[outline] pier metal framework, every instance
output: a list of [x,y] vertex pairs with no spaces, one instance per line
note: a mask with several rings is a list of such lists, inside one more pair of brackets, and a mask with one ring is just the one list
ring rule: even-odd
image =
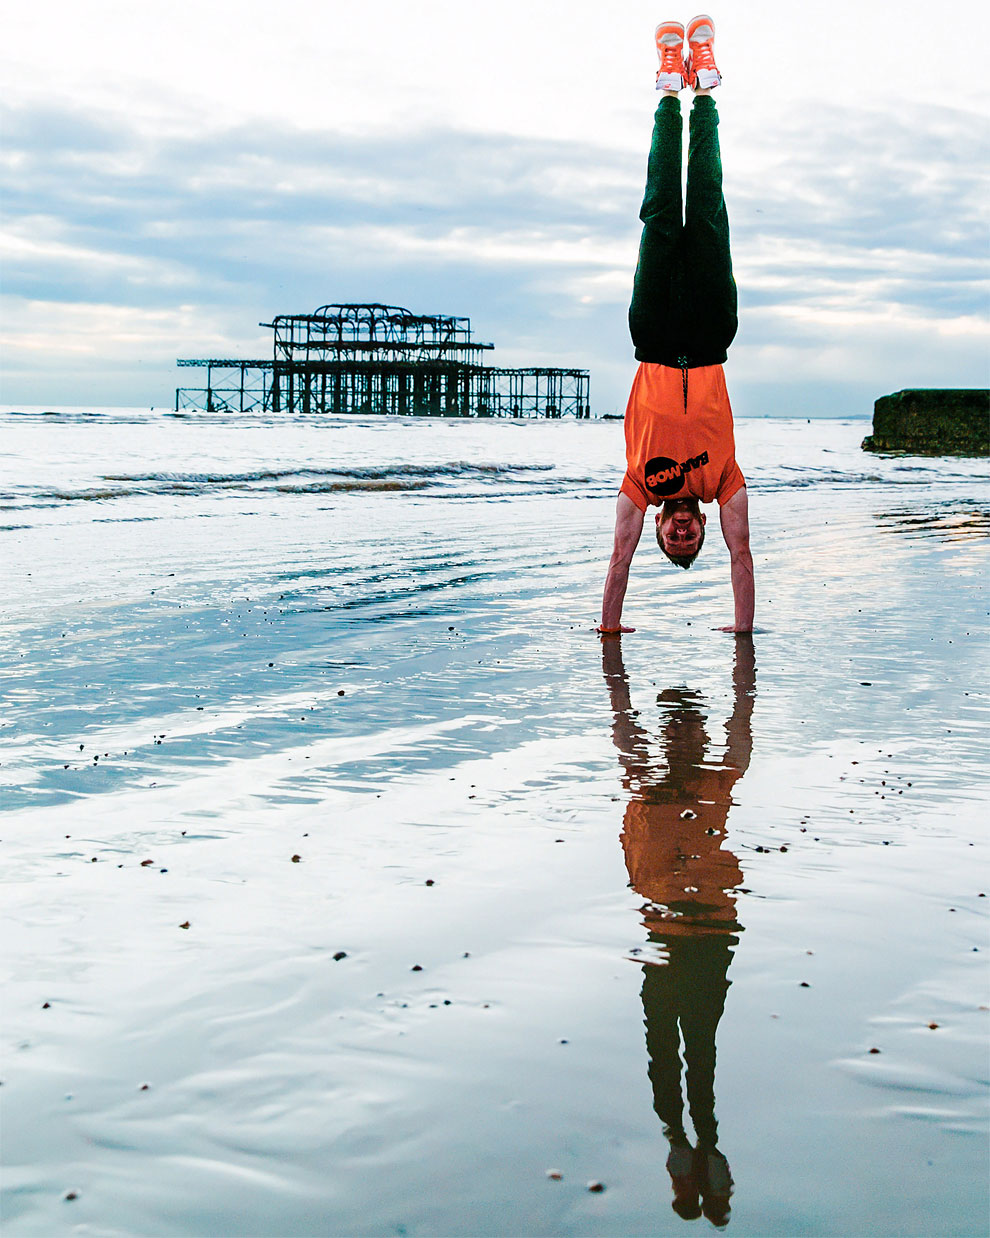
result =
[[198,389],[177,388],[176,393],[175,411],[187,409],[211,412],[239,412],[269,411],[271,407],[271,374],[273,364],[271,360],[178,359],[178,367],[206,367],[206,387]]
[[484,354],[495,346],[473,339],[468,317],[416,315],[400,307],[371,304],[324,305],[311,315],[279,315],[270,323],[258,324],[274,330],[272,360],[179,359],[179,367],[206,367],[206,388],[178,388],[175,410],[296,412],[301,413],[527,417],[590,417],[590,378],[587,370],[542,367],[506,368],[484,365]]

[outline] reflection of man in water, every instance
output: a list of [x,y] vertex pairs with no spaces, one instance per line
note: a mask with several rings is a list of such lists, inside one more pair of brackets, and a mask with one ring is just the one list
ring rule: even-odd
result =
[[[621,837],[632,888],[644,899],[644,925],[656,956],[645,964],[642,994],[654,1105],[670,1144],[667,1166],[674,1189],[673,1208],[687,1220],[703,1214],[716,1225],[727,1224],[732,1181],[726,1159],[718,1149],[714,1102],[715,1036],[729,984],[727,972],[741,927],[736,918],[734,890],[743,878],[735,855],[723,848],[732,788],[748,767],[752,744],[750,723],[755,689],[755,661],[751,635],[736,635],[733,712],[725,725],[725,752],[721,762],[706,761],[709,745],[700,695],[686,688],[667,688],[656,697],[663,717],[657,752],[633,709],[619,641],[603,642],[603,667],[614,713],[613,734],[630,796]],[[687,1100],[697,1142],[693,1149],[684,1127],[680,1048],[683,1037]]]

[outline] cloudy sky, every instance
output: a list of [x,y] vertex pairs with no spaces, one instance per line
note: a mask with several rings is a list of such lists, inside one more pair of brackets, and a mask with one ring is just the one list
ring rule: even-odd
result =
[[[0,63],[5,85],[2,125],[2,313],[5,404],[162,405],[172,402],[179,356],[267,357],[271,338],[258,321],[336,301],[381,301],[423,312],[470,315],[478,338],[496,342],[493,363],[584,366],[592,371],[592,405],[599,414],[623,408],[634,364],[624,321],[640,231],[637,219],[655,97],[652,28],[667,12],[637,0],[501,0],[485,7],[456,0],[347,0],[237,0],[36,0],[28,6],[4,0]],[[987,94],[985,6],[966,0],[944,12],[915,0],[762,0],[758,3],[716,7],[722,147],[742,323],[726,369],[737,414],[869,415],[876,396],[907,386],[973,386],[987,383]]]

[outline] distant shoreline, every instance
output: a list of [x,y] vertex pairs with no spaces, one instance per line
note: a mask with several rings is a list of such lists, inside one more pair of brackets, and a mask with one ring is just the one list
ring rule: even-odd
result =
[[[623,421],[622,413],[593,415],[589,418],[500,417],[442,416],[411,414],[404,415],[371,413],[335,414],[314,413],[308,414],[274,414],[281,420],[316,421],[323,419],[360,422],[370,420],[394,422],[479,423],[487,424],[506,423],[517,424],[542,423],[590,424],[607,421]],[[200,410],[175,411],[171,406],[91,405],[23,405],[0,408],[0,416],[30,416],[86,414],[91,416],[103,413],[155,414],[188,420],[199,418],[228,418],[232,421],[244,419],[263,421],[270,417],[270,413],[207,413]],[[871,421],[872,413],[824,415],[820,414],[795,413],[791,414],[735,415],[736,423],[751,421],[800,421],[804,422]]]

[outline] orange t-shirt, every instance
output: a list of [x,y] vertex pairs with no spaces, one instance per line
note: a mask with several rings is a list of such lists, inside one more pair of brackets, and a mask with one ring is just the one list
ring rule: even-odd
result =
[[642,512],[650,505],[659,505],[667,498],[692,496],[707,504],[717,499],[722,506],[746,483],[735,459],[733,421],[722,365],[713,365],[688,369],[687,410],[684,401],[683,370],[646,362],[640,364],[632,386],[625,416],[627,470],[620,488]]

